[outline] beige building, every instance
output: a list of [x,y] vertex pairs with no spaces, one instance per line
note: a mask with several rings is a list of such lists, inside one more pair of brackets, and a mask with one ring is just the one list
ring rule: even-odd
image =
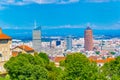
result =
[[5,63],[5,62],[9,60],[9,59],[12,55],[11,50],[12,38],[2,33],[2,29],[0,27],[0,72],[5,72],[5,70],[3,66]]

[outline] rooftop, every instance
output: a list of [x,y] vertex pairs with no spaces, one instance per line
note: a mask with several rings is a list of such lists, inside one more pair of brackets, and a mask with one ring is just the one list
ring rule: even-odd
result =
[[113,60],[115,60],[115,58],[111,58],[103,59],[96,59],[95,57],[95,60],[93,56],[93,58],[91,57],[89,57],[89,60],[93,62],[100,63],[104,63],[109,62]]
[[26,51],[26,52],[33,51],[34,51],[34,49],[26,45],[19,45],[21,46],[16,46],[18,47]]
[[41,30],[41,26],[37,27],[33,30]]
[[0,27],[0,40],[4,40],[5,39],[9,40],[12,39],[11,37],[7,36],[7,35],[2,33],[2,29]]
[[85,29],[88,30],[92,30],[89,26]]
[[59,62],[65,60],[65,57],[55,57],[54,60],[55,62]]

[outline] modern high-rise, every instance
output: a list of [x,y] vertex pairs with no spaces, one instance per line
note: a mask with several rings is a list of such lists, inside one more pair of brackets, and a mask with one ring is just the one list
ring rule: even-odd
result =
[[72,50],[72,36],[67,36],[66,39],[66,49],[68,50]]
[[92,51],[93,49],[93,33],[91,28],[89,27],[87,27],[84,33],[84,45],[85,51]]
[[35,29],[33,31],[33,47],[35,51],[40,52],[41,50],[41,27],[35,27]]

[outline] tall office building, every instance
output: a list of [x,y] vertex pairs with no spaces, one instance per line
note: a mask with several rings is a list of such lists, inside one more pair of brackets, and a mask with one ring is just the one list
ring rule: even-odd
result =
[[85,51],[92,51],[93,49],[93,36],[92,29],[89,27],[87,27],[84,34],[84,45]]
[[41,50],[41,27],[36,27],[36,23],[35,22],[35,27],[33,31],[33,47],[35,51],[40,52]]
[[68,50],[72,50],[72,36],[67,36],[66,39],[66,49]]

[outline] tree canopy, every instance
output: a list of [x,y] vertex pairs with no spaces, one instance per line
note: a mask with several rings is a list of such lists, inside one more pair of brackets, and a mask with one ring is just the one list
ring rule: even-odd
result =
[[83,54],[77,53],[73,53],[66,56],[65,60],[60,62],[60,67],[56,67],[54,62],[52,62],[50,61],[48,56],[44,53],[40,53],[38,54],[33,55],[35,56],[28,54],[19,54],[18,56],[10,58],[10,59],[4,66],[7,71],[9,76],[5,78],[0,77],[0,80],[10,80],[8,79],[15,80],[119,80],[120,78],[120,57],[118,57],[114,60],[110,61],[112,62],[105,63],[102,67],[98,67],[95,62],[90,62],[90,60]]
[[110,62],[104,64],[103,68],[102,66],[102,71],[106,77],[112,80],[120,80],[120,56],[118,57],[114,60]]
[[46,80],[48,76],[48,74],[47,76],[48,72],[46,68],[45,69],[46,63],[45,64],[43,58],[37,55],[35,56],[33,56],[29,54],[21,54],[16,57],[14,57],[10,58],[10,59],[4,66],[5,68],[8,72],[12,80],[17,80],[15,79],[24,80],[30,79],[35,80],[40,80],[38,79]]
[[62,66],[64,66],[64,74],[62,79],[69,80],[95,80],[97,78],[98,72],[98,68],[96,64],[95,63],[91,63],[85,55],[79,53],[75,53],[73,54],[67,55],[67,56],[64,62],[62,62]]

